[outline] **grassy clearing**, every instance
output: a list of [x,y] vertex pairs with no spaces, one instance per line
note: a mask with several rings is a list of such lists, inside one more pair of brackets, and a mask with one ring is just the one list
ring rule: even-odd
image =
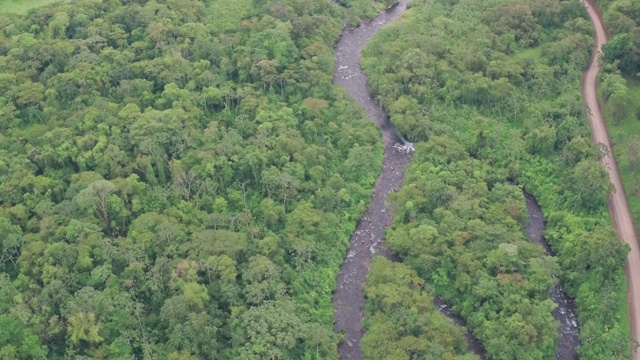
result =
[[[640,101],[640,84],[637,80],[627,79],[627,83],[631,100],[629,103],[628,115],[621,123],[615,123],[608,115],[608,105],[603,105],[604,109],[605,119],[611,139],[613,148],[624,185],[626,193],[636,225],[636,229],[639,230],[640,220],[640,164],[633,164],[633,148],[638,148],[640,152],[640,120],[636,116],[635,108]],[[602,100],[601,104],[606,104]]]
[[46,5],[56,2],[60,0],[0,0],[0,14],[12,13],[17,14],[25,14],[30,9]]
[[537,62],[541,60],[542,56],[542,46],[537,46],[535,47],[529,48],[517,51],[513,56],[516,59],[527,59],[532,60]]
[[240,26],[241,21],[250,15],[253,10],[252,4],[252,0],[238,0],[229,2],[224,0],[213,0],[208,6],[208,10],[211,15],[211,22],[214,26],[212,27],[222,32],[234,30]]

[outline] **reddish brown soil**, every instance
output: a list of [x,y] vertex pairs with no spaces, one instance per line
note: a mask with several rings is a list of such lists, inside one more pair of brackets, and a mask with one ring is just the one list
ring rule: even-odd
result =
[[[596,77],[600,69],[597,59],[597,55],[608,38],[600,12],[592,0],[583,0],[587,9],[596,34],[595,42],[596,46],[590,65],[584,73],[583,84],[582,88],[584,101],[590,110],[589,121],[594,142],[603,144],[608,153],[603,157],[602,162],[609,173],[610,179],[615,188],[615,192],[609,200],[610,213],[618,234],[622,241],[630,245],[631,250],[628,256],[625,268],[627,279],[627,285],[629,318],[632,338],[639,342],[640,338],[640,251],[630,209],[614,156],[606,127],[604,123],[596,91],[597,85]],[[631,360],[640,360],[640,352],[636,351],[632,354]]]

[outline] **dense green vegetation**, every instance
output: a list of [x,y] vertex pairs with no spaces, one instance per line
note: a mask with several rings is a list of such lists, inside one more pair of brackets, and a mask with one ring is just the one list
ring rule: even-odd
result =
[[364,0],[346,11],[327,0],[283,1],[259,0],[214,0],[86,1],[32,10],[26,16],[0,15],[0,359],[336,359],[337,338],[332,331],[331,291],[354,225],[366,208],[370,191],[381,165],[382,149],[379,133],[341,89],[331,85],[334,64],[332,48],[346,17],[365,19],[384,4]]
[[[637,230],[640,223],[640,154],[638,153],[640,144],[640,116],[637,112],[640,101],[640,85],[637,80],[622,75],[619,70],[612,70],[608,67],[608,72],[604,72],[600,77],[599,96],[614,152],[630,206]],[[625,103],[619,103],[621,97]],[[613,89],[607,87],[613,85]]]
[[557,337],[556,325],[551,313],[556,304],[546,298],[554,280],[551,275],[558,269],[554,259],[545,256],[543,248],[528,241],[522,230],[527,217],[521,190],[516,186],[504,185],[504,175],[486,163],[471,158],[458,143],[446,137],[432,136],[429,141],[418,147],[412,166],[406,177],[407,185],[394,199],[395,208],[405,210],[389,233],[388,246],[406,259],[406,264],[425,277],[438,294],[452,301],[485,346],[492,359],[542,359],[554,354]]
[[[339,337],[332,333],[331,291],[355,222],[362,214],[380,166],[382,150],[378,132],[340,88],[332,86],[333,46],[346,17],[352,26],[371,17],[394,1],[344,0],[341,8],[326,0],[224,0],[79,1],[25,12],[27,7],[8,0],[0,2],[0,301],[0,359],[333,359]],[[590,25],[578,0],[459,1],[441,0],[417,4],[406,19],[380,34],[366,52],[365,66],[375,91],[402,133],[420,142],[403,189],[391,199],[397,215],[387,240],[391,248],[406,259],[403,265],[375,259],[366,290],[367,331],[362,346],[367,358],[475,359],[465,351],[460,331],[430,304],[434,293],[453,303],[494,359],[538,359],[552,357],[557,337],[547,294],[553,280],[550,273],[559,273],[569,294],[576,298],[582,329],[582,359],[621,359],[629,357],[622,265],[626,251],[613,234],[604,203],[610,189],[589,136],[579,92],[580,73],[591,51]],[[523,230],[527,217],[519,187],[512,180],[537,196],[549,220],[547,236],[558,258],[550,258],[525,238]],[[636,46],[632,27],[628,37],[613,42],[605,95],[612,116],[616,116],[617,69],[632,73],[635,62],[623,52]],[[630,119],[637,111],[627,106],[619,119]]]
[[610,37],[609,41],[603,47],[603,60],[607,63],[611,64],[616,62],[616,67],[625,73],[635,77],[640,77],[640,5],[637,1],[627,0],[595,0],[603,15]]
[[[558,273],[568,294],[575,298],[581,329],[582,346],[579,350],[582,359],[628,359],[630,346],[623,267],[627,249],[614,234],[605,202],[612,188],[599,162],[600,150],[592,144],[580,91],[581,71],[587,66],[593,46],[592,28],[582,4],[577,0],[526,0],[512,1],[436,0],[414,5],[404,20],[384,28],[365,50],[363,64],[373,90],[401,132],[419,143],[402,190],[390,199],[396,210],[394,225],[388,233],[388,244],[438,294],[456,307],[477,337],[483,341],[490,359],[554,359],[556,328],[550,312],[554,305],[547,299],[553,271]],[[519,185],[535,196],[542,207],[548,223],[546,236],[557,257],[550,258],[528,242],[522,230],[527,218]],[[378,327],[374,308],[367,313],[369,330]]]
[[469,360],[479,359],[476,355],[467,354],[466,344],[462,336],[462,328],[453,325],[452,321],[440,313],[433,304],[433,299],[426,289],[424,280],[418,277],[415,271],[402,263],[394,263],[383,258],[375,258],[372,264],[365,291],[367,297],[366,312],[372,315],[368,318],[367,331],[364,335],[361,346],[366,359],[406,359]]
[[12,0],[0,0],[0,14],[12,13],[17,14],[22,14],[26,13],[30,9],[35,8],[49,4],[55,2],[55,0],[36,0],[32,1]]
[[397,0],[377,0],[372,2],[371,0],[336,0],[334,1],[347,9],[347,13],[348,25],[354,27],[361,23],[372,19],[373,18],[386,8],[397,3]]
[[599,90],[603,111],[608,127],[618,165],[637,228],[640,223],[640,156],[639,152],[640,140],[640,76],[640,4],[636,1],[626,1],[598,0],[611,40],[603,48],[604,70],[599,79],[600,83]]
[[28,10],[56,2],[58,0],[0,0],[0,14],[12,13],[17,14],[25,14]]

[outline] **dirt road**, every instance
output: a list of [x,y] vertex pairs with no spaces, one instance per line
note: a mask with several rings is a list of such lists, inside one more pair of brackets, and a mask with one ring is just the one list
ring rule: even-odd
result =
[[[632,247],[629,253],[625,269],[628,283],[628,300],[629,316],[632,337],[636,340],[640,340],[640,252],[630,210],[612,150],[606,127],[605,127],[598,101],[596,89],[596,78],[599,68],[595,54],[599,53],[603,44],[607,41],[607,36],[602,19],[593,1],[589,0],[583,0],[588,10],[589,15],[594,26],[596,35],[596,49],[590,65],[584,75],[582,92],[585,102],[590,110],[589,120],[592,131],[592,136],[595,142],[604,144],[610,155],[603,157],[602,162],[607,169],[612,183],[615,187],[615,192],[609,202],[610,213],[617,231],[621,239]],[[640,352],[636,352],[632,355],[631,360],[640,360]]]

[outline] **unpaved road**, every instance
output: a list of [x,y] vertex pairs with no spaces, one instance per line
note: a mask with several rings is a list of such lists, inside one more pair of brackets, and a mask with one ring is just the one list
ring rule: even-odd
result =
[[[396,150],[393,145],[399,141],[394,128],[383,109],[376,103],[367,85],[367,79],[360,67],[360,52],[380,28],[399,17],[405,10],[410,0],[400,0],[399,4],[383,13],[370,22],[352,30],[346,29],[336,45],[336,68],[333,81],[347,90],[357,103],[363,106],[368,116],[380,126],[385,147],[383,170],[376,182],[369,209],[359,223],[350,241],[350,246],[337,279],[337,286],[333,299],[334,305],[335,331],[344,333],[344,340],[340,345],[340,359],[362,359],[360,344],[363,332],[362,326],[364,294],[363,289],[373,253],[377,251],[389,258],[390,254],[384,245],[384,229],[392,223],[392,213],[385,203],[388,193],[402,187],[404,168],[410,161],[411,157]],[[626,269],[629,280],[629,309],[634,339],[638,339],[638,326],[636,314],[640,314],[639,305],[640,278],[630,274],[640,274],[640,258],[632,221],[615,162],[611,157],[605,157],[603,161],[617,190],[610,204],[612,216],[620,235],[632,248]],[[596,61],[592,60],[590,67],[585,73],[583,88],[585,101],[591,110],[590,122],[595,142],[600,142],[611,148],[600,112],[595,91],[595,78],[599,70]],[[565,317],[569,322],[567,328],[574,334],[567,334],[566,342],[561,341],[558,347],[557,359],[574,359],[577,342],[577,329],[575,323],[570,324],[575,317],[572,312]],[[597,33],[596,43],[598,51],[606,39],[606,34],[592,4],[588,4],[589,13]],[[483,357],[482,346],[467,333],[469,349]],[[542,232],[528,227],[528,232],[534,242],[538,232],[541,238]],[[436,299],[436,305],[447,315],[447,306]],[[558,302],[559,309],[571,307],[571,304]],[[640,360],[637,353],[633,355],[632,360]],[[557,287],[555,292],[563,292]],[[448,316],[455,318],[454,313]]]
[[[601,112],[596,91],[596,77],[599,71],[599,67],[595,55],[599,53],[603,44],[607,41],[607,35],[600,14],[592,0],[583,0],[587,9],[596,34],[596,49],[589,68],[585,71],[582,88],[584,100],[590,110],[589,122],[592,130],[592,136],[595,142],[604,144],[609,154],[603,157],[602,162],[608,171],[611,181],[615,188],[615,192],[610,199],[609,206],[612,219],[620,238],[630,246],[631,250],[628,256],[625,268],[628,286],[628,304],[631,335],[636,341],[640,340],[640,252],[629,206],[614,157],[608,135]],[[632,354],[631,360],[640,360],[640,352],[636,352]]]

